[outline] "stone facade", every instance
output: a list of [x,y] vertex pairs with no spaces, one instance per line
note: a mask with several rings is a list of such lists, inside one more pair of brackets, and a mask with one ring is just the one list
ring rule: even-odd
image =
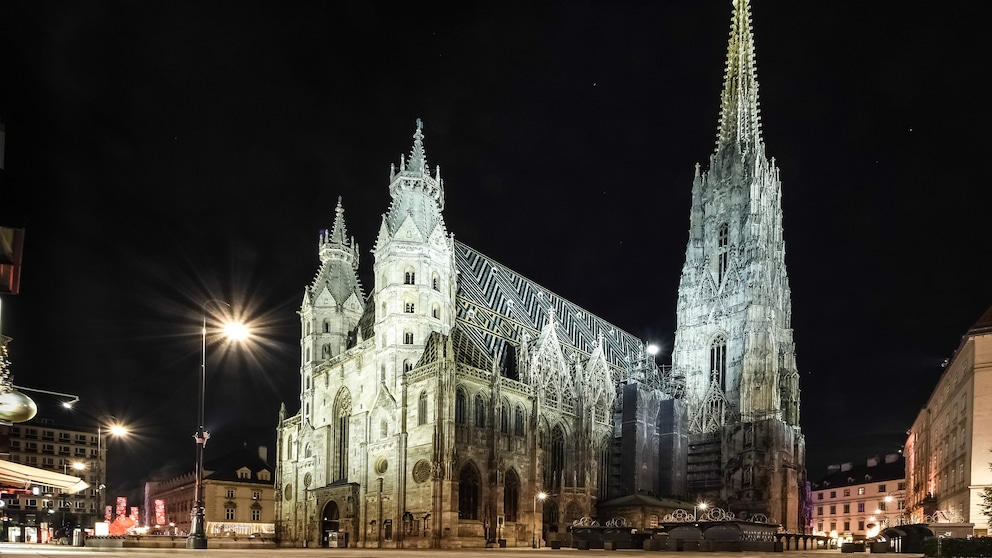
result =
[[692,189],[689,238],[678,295],[676,335],[672,359],[672,374],[687,408],[689,421],[688,490],[696,498],[717,503],[741,514],[761,514],[777,520],[792,533],[807,524],[808,504],[805,500],[805,442],[799,426],[799,384],[791,325],[791,297],[785,262],[779,170],[766,156],[761,134],[749,2],[735,2],[717,143],[706,171],[697,166]]
[[975,536],[989,536],[989,519],[981,510],[982,492],[992,486],[992,470],[989,463],[989,451],[992,446],[992,429],[987,428],[992,421],[992,307],[990,307],[966,333],[953,356],[946,365],[932,393],[910,428],[905,445],[907,488],[907,511],[913,522],[928,523],[938,532],[945,532],[947,522],[973,524]]
[[[690,240],[680,289],[674,367],[659,367],[640,340],[458,241],[447,232],[443,216],[444,187],[439,168],[429,168],[419,120],[410,154],[391,170],[388,187],[392,199],[373,249],[373,287],[367,296],[357,277],[358,245],[348,237],[340,199],[332,228],[320,235],[317,248],[320,264],[316,277],[305,289],[301,308],[301,396],[297,415],[281,412],[277,433],[277,533],[283,545],[452,548],[505,542],[507,546],[529,546],[537,539],[568,541],[568,525],[583,518],[598,518],[598,505],[632,493],[710,501],[736,510],[778,518],[793,532],[798,528],[805,482],[803,439],[798,426],[798,383],[791,338],[789,289],[784,265],[778,171],[765,157],[759,133],[748,3],[736,2],[718,147],[708,172],[697,172],[693,193]],[[724,343],[719,368],[710,361],[717,338]]]

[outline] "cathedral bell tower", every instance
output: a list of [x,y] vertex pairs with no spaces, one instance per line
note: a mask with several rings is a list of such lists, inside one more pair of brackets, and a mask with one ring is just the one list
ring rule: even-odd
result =
[[690,434],[690,462],[698,464],[687,478],[691,495],[721,502],[735,512],[766,515],[794,531],[798,525],[800,484],[805,482],[804,441],[799,426],[799,391],[791,322],[791,296],[785,263],[779,170],[766,156],[761,131],[749,0],[735,0],[716,147],[706,171],[697,165],[692,189],[688,245],[678,293],[676,334],[672,360],[674,376],[684,379]]
[[388,386],[394,386],[397,378],[415,366],[421,355],[431,332],[449,333],[454,321],[455,271],[453,237],[448,236],[443,218],[444,194],[439,166],[432,177],[430,173],[423,143],[424,136],[422,122],[418,119],[412,148],[408,159],[401,157],[398,169],[391,165],[389,190],[392,200],[388,211],[383,217],[374,251],[375,344],[379,350],[378,381]]
[[301,409],[305,421],[310,419],[311,404],[312,374],[317,367],[344,352],[356,339],[358,322],[364,311],[364,295],[357,274],[359,255],[357,242],[348,238],[344,218],[344,210],[339,197],[335,212],[335,218],[331,229],[321,231],[318,242],[318,254],[321,263],[313,282],[305,288],[301,309],[299,313],[301,321]]

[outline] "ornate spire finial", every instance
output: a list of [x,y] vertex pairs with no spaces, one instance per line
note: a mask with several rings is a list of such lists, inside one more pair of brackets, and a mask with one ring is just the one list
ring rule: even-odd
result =
[[420,118],[416,119],[416,130],[413,136],[414,142],[409,159],[407,169],[411,171],[418,172],[429,173],[423,142],[423,124]]
[[750,0],[733,0],[733,12],[730,38],[728,46],[724,85],[721,100],[721,111],[716,151],[737,144],[743,153],[761,146],[760,122],[753,35],[751,25]]

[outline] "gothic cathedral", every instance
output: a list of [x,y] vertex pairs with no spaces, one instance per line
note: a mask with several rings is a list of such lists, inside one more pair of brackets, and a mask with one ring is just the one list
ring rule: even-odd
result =
[[348,235],[340,198],[331,229],[318,238],[319,271],[304,291],[301,307],[301,386],[298,412],[290,417],[284,404],[277,428],[276,533],[285,545],[429,548],[479,547],[497,539],[509,546],[529,546],[539,539],[567,540],[568,526],[585,518],[602,518],[604,506],[625,495],[646,494],[684,504],[707,500],[741,516],[769,518],[793,533],[803,528],[805,501],[804,439],[799,428],[799,392],[790,325],[790,295],[785,267],[778,169],[766,157],[760,133],[749,3],[735,0],[717,146],[706,172],[697,169],[692,191],[689,240],[678,297],[677,328],[671,367],[658,367],[642,341],[453,238],[443,221],[444,187],[439,167],[429,168],[419,120],[409,154],[390,170],[390,202],[372,251],[374,284],[367,294],[358,279],[359,247]]

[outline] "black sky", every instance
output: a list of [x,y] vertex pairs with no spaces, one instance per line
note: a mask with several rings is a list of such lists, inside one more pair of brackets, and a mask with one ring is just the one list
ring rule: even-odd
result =
[[[665,363],[674,337],[676,292],[687,238],[689,196],[695,162],[706,165],[714,144],[731,9],[730,0],[680,2],[482,2],[448,9],[428,3],[92,2],[3,2],[0,7],[0,118],[6,126],[6,168],[0,172],[0,225],[27,229],[21,295],[3,298],[2,331],[9,336],[16,384],[79,394],[83,400],[72,414],[43,410],[58,422],[92,422],[109,413],[129,423],[137,435],[111,448],[110,482],[123,487],[162,467],[192,467],[201,302],[212,297],[227,300],[267,327],[251,353],[208,348],[208,452],[272,442],[279,402],[298,408],[298,309],[303,289],[317,269],[316,234],[332,223],[336,198],[342,195],[348,227],[362,248],[362,281],[370,288],[371,249],[388,202],[388,166],[409,150],[416,117],[424,120],[428,163],[441,165],[446,188],[445,220],[457,238],[645,340],[662,343]],[[781,169],[787,254],[811,477],[824,473],[826,464],[897,450],[961,336],[992,302],[992,264],[987,235],[992,195],[987,172],[992,116],[983,84],[992,82],[986,28],[992,4],[972,0],[958,3],[753,0],[754,23],[765,147]]]

